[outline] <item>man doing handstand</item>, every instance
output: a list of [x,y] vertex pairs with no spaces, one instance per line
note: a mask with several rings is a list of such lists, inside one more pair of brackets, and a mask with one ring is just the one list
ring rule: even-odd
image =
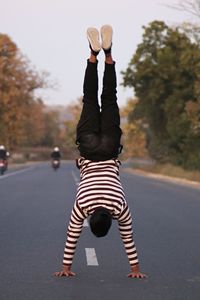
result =
[[[101,35],[102,43],[100,43],[99,33],[96,28],[88,28],[87,35],[89,41],[91,53],[87,63],[84,80],[83,91],[83,106],[81,115],[77,127],[77,142],[80,153],[80,157],[77,161],[77,166],[80,170],[80,183],[78,189],[75,203],[72,211],[68,229],[63,261],[63,269],[59,272],[54,273],[57,276],[73,276],[76,274],[71,271],[72,262],[76,247],[77,242],[82,230],[84,219],[90,216],[89,222],[91,230],[95,236],[100,237],[105,236],[108,232],[113,219],[117,220],[121,238],[122,238],[131,268],[131,273],[127,276],[135,278],[144,278],[147,276],[140,272],[136,248],[133,239],[132,224],[132,220],[130,212],[119,177],[119,168],[120,162],[117,158],[121,150],[120,140],[122,132],[120,128],[120,118],[117,100],[115,63],[111,53],[113,28],[108,25],[104,25],[101,29]],[[102,48],[105,54],[105,68],[103,78],[103,88],[101,96],[101,108],[98,102],[98,89],[97,56]]]

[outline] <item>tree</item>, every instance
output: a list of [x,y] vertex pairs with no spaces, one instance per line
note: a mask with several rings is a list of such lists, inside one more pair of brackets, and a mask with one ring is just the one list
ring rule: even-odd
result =
[[123,158],[127,159],[130,158],[137,157],[135,158],[144,157],[147,155],[146,146],[146,138],[143,126],[145,126],[144,125],[141,120],[135,120],[131,117],[135,109],[136,105],[138,101],[137,99],[129,99],[126,104],[121,110],[121,126],[123,134],[122,136],[123,150]]
[[[1,143],[4,143],[10,150],[22,144],[27,137],[23,135],[28,132],[24,128],[24,124],[26,124],[27,110],[28,108],[30,110],[35,107],[35,90],[46,87],[46,74],[39,74],[31,68],[28,61],[21,53],[14,42],[6,35],[0,33],[0,133]],[[32,134],[29,131],[28,135]]]
[[190,141],[195,139],[200,140],[199,132],[194,132],[192,122],[191,115],[188,110],[188,103],[196,103],[195,110],[197,115],[199,111],[199,94],[198,92],[200,68],[200,49],[198,44],[191,41],[187,35],[176,28],[169,28],[164,22],[154,21],[144,28],[143,42],[139,44],[136,52],[130,62],[126,71],[122,72],[123,76],[123,85],[135,88],[135,93],[139,100],[134,113],[134,118],[142,118],[149,125],[148,136],[148,148],[152,157],[161,161],[169,161],[183,165],[187,167],[196,168],[200,167],[200,159],[199,154],[195,163],[190,160],[190,152],[198,154],[199,141],[195,144]]
[[168,5],[167,3],[167,6],[177,10],[189,12],[191,14],[197,17],[200,17],[200,0],[180,0],[174,5]]
[[50,146],[50,147],[54,146],[59,145],[62,143],[61,134],[61,129],[59,117],[59,112],[55,110],[51,110],[53,111],[48,111],[44,112],[44,117],[43,115],[44,123],[44,134],[41,140],[41,145],[46,146]]
[[64,142],[65,140],[64,145],[68,153],[68,156],[71,158],[77,157],[77,147],[75,143],[76,139],[76,127],[79,120],[82,108],[82,98],[79,98],[79,99],[67,107],[67,108],[69,115],[68,119],[64,122],[65,127],[64,130],[64,138],[65,136]]
[[[166,5],[166,6],[180,11],[187,12],[193,16],[195,16],[197,21],[200,17],[200,0],[178,0],[176,4],[172,5]],[[195,22],[195,21],[194,17],[192,21],[183,22],[182,24],[178,25],[178,28],[184,32],[190,39],[192,42],[192,40],[197,43],[200,43],[200,27],[198,22]]]

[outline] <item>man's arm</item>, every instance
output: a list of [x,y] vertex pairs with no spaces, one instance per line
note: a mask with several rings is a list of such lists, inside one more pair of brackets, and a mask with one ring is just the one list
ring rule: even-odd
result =
[[67,238],[64,251],[63,263],[63,267],[61,271],[57,272],[54,273],[54,275],[59,277],[64,276],[73,276],[76,274],[71,271],[71,267],[76,248],[76,245],[81,233],[83,225],[84,219],[86,218],[83,213],[76,201],[73,207],[70,220],[67,233]]
[[148,277],[144,274],[140,272],[138,256],[137,257],[137,252],[135,244],[133,240],[132,220],[131,214],[128,206],[127,205],[121,214],[118,220],[118,224],[120,233],[129,261],[131,269],[131,273],[127,275],[129,276],[127,277],[138,278],[144,278]]

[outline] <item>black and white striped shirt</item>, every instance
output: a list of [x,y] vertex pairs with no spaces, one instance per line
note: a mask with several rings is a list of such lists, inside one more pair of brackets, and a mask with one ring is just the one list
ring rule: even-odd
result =
[[138,263],[137,252],[133,239],[132,220],[129,208],[127,204],[122,186],[120,181],[119,172],[119,167],[120,163],[119,160],[113,159],[105,161],[94,162],[80,157],[77,161],[77,165],[80,170],[80,181],[74,206],[72,211],[67,234],[67,239],[64,252],[63,265],[71,266],[76,247],[76,244],[82,230],[84,219],[91,215],[97,207],[104,207],[109,210],[113,218],[117,220],[121,238],[122,238],[131,267],[132,266]]

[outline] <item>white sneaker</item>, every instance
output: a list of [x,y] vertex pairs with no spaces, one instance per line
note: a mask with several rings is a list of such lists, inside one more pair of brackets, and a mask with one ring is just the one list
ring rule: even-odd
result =
[[87,29],[87,37],[90,44],[91,50],[93,50],[93,51],[98,53],[101,49],[101,46],[99,36],[99,31],[95,28],[91,27]]
[[102,47],[105,51],[106,50],[110,49],[112,45],[112,41],[113,31],[112,27],[109,25],[105,25],[101,27],[101,31]]

